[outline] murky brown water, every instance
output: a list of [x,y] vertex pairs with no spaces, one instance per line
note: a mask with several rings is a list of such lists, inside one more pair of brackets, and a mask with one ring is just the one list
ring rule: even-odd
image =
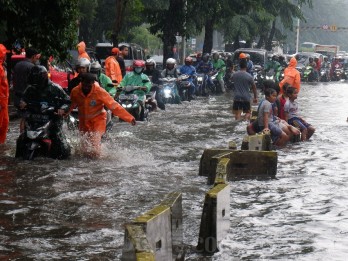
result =
[[[167,111],[153,114],[150,122],[133,127],[124,123],[118,123],[110,135],[110,140],[104,144],[102,159],[93,161],[74,155],[68,162],[39,158],[32,162],[13,159],[15,139],[18,134],[18,121],[12,121],[7,145],[0,147],[0,260],[117,260],[121,257],[124,229],[122,225],[148,210],[170,192],[176,190],[183,192],[185,244],[193,246],[197,244],[200,219],[205,192],[209,189],[205,177],[198,177],[199,160],[204,148],[225,147],[228,140],[235,140],[239,146],[245,133],[246,122],[233,122],[230,112],[230,97],[221,95],[210,100],[202,99],[180,105],[169,106]],[[278,151],[278,179],[267,181],[244,181],[231,183],[231,227],[228,235],[220,246],[221,251],[213,256],[212,260],[346,260],[348,253],[348,170],[348,101],[348,83],[303,85],[299,100],[305,118],[316,127],[317,131],[310,142],[292,144]],[[199,257],[192,253],[188,258],[193,261]]]

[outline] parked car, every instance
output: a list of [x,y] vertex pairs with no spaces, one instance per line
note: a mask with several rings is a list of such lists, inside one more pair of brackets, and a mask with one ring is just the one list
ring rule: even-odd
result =
[[[132,43],[119,43],[117,47],[121,47],[123,45],[127,46],[129,51],[128,56],[124,58],[127,73],[128,72],[133,70],[132,66],[133,62],[133,60],[145,60],[145,53],[143,49],[140,45]],[[100,61],[100,62],[103,68],[104,67],[105,61],[105,60],[109,55],[110,57],[111,50],[114,46],[110,43],[98,43],[95,48],[95,52],[96,56]]]
[[238,64],[239,56],[240,53],[250,54],[250,60],[253,62],[254,66],[259,66],[264,67],[266,62],[267,62],[268,56],[268,51],[264,49],[248,48],[238,48],[234,53],[234,59],[233,57],[234,64]]

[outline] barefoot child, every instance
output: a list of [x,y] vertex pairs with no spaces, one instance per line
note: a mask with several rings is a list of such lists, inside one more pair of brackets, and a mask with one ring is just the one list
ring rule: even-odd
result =
[[289,98],[286,102],[284,106],[284,113],[286,121],[291,125],[300,128],[301,134],[301,140],[304,141],[310,139],[310,138],[313,134],[315,132],[315,128],[308,123],[301,117],[299,116],[298,112],[298,110],[299,112],[297,100],[296,102],[298,92],[295,88],[291,87],[290,86],[287,90],[287,94]]

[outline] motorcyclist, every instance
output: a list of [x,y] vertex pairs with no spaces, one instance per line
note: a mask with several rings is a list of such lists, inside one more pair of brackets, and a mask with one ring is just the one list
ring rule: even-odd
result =
[[151,91],[155,91],[156,93],[155,100],[156,98],[157,104],[157,105],[160,109],[165,110],[165,104],[162,99],[162,97],[160,93],[160,88],[159,86],[161,82],[161,73],[160,71],[156,69],[156,64],[155,60],[151,59],[147,59],[145,63],[145,70],[142,72],[147,75],[152,82],[153,83],[152,86]]
[[[168,58],[166,61],[166,67],[163,71],[162,69],[161,76],[163,78],[175,78],[177,79],[179,75],[176,67],[176,60],[173,58]],[[175,98],[175,102],[179,104],[180,103],[181,103],[180,97],[178,93],[178,89],[176,84],[175,87],[174,92]]]
[[195,85],[193,82],[193,81],[196,76],[196,70],[194,66],[192,66],[193,61],[192,57],[189,56],[185,58],[185,65],[181,66],[180,69],[180,74],[184,75],[185,74],[190,76],[190,78],[188,78],[188,80],[190,84],[189,95],[188,99],[190,100],[188,101],[195,99],[194,97],[195,91]]
[[79,126],[79,130],[84,136],[82,140],[82,150],[88,157],[99,157],[101,153],[101,139],[106,130],[106,120],[107,114],[104,107],[107,107],[113,114],[121,119],[134,125],[136,124],[134,117],[130,114],[119,104],[102,88],[99,85],[95,80],[95,75],[88,73],[81,74],[81,82],[78,87],[74,88],[71,93],[71,102],[70,111],[78,107]]
[[145,62],[142,60],[134,60],[133,63],[133,72],[131,72],[125,75],[125,76],[119,85],[119,87],[132,86],[137,86],[142,89],[134,90],[133,93],[135,94],[139,97],[140,105],[142,108],[141,114],[140,116],[140,120],[144,120],[144,107],[146,98],[146,94],[150,92],[152,85],[150,80],[148,76],[145,74],[143,72],[145,68]]
[[284,56],[282,55],[281,54],[278,58],[278,61],[281,67],[282,66],[284,68],[286,68],[288,65],[286,61]]
[[[44,125],[49,119],[42,114],[41,109],[42,104],[48,104],[48,106],[53,106],[57,108],[56,114],[52,116],[52,124],[49,132],[52,142],[49,156],[58,159],[65,159],[69,157],[71,153],[70,146],[66,140],[62,127],[63,121],[62,116],[69,110],[70,99],[64,90],[58,85],[49,80],[47,71],[44,66],[36,65],[31,70],[28,77],[28,85],[23,94],[20,104],[20,108],[25,111],[24,116],[26,121],[43,123]],[[22,152],[25,145],[23,142],[25,138],[23,132],[17,140],[17,144],[16,157],[21,157],[20,152]]]
[[321,62],[319,58],[317,57],[315,57],[314,60],[314,62],[316,66],[314,68],[315,77],[318,81],[319,79],[319,74],[321,67]]
[[275,81],[277,82],[279,81],[279,77],[281,69],[282,68],[279,62],[278,61],[278,57],[277,55],[273,55],[271,59],[272,60],[270,60],[266,62],[264,70],[266,74],[269,72],[273,72],[274,78],[275,76]]
[[90,66],[89,72],[95,75],[96,76],[96,80],[102,88],[106,90],[112,97],[114,97],[116,93],[116,89],[113,84],[111,79],[103,73],[102,74],[102,69],[100,64],[96,61],[97,62],[92,62]]
[[332,64],[331,62],[330,78],[333,79],[334,77],[334,75],[335,69],[340,68],[341,68],[341,65],[337,56],[335,57],[334,58]]
[[209,60],[209,53],[208,55],[207,53],[202,56],[202,60],[200,61],[196,67],[196,71],[197,73],[201,73],[206,74],[208,78],[207,79],[207,83],[211,85],[213,85],[213,82],[211,78],[211,75],[213,71],[213,65]]
[[79,85],[81,81],[81,73],[87,73],[89,70],[91,64],[89,60],[86,58],[79,58],[77,61],[75,68],[76,70],[76,74],[74,78],[69,81],[68,86],[68,93],[71,93],[71,90],[75,87]]
[[201,54],[200,52],[196,54],[196,59],[193,63],[192,65],[196,68],[198,64],[202,59],[202,52]]
[[224,80],[223,80],[226,69],[226,67],[225,62],[221,59],[219,58],[219,54],[218,52],[214,52],[212,56],[212,62],[214,71],[218,72],[218,73],[217,77],[216,77],[219,82],[221,88],[221,92],[224,93],[225,91],[225,87]]

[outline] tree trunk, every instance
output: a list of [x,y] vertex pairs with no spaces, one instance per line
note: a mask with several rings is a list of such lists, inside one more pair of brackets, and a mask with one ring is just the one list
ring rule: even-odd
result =
[[236,35],[234,41],[233,45],[233,49],[236,50],[240,48],[239,37],[239,35]]
[[214,23],[213,19],[207,19],[205,26],[205,33],[203,49],[203,53],[211,53],[211,52],[213,48],[213,27]]
[[125,10],[128,3],[128,0],[115,0],[116,2],[115,18],[115,22],[112,35],[112,39],[113,45],[114,47],[118,47],[119,39],[119,35],[121,31],[123,24]]
[[276,26],[276,22],[275,19],[272,23],[272,27],[268,38],[266,43],[265,48],[266,50],[271,51],[272,49],[272,43],[275,33],[276,29],[275,24]]
[[165,17],[166,17],[164,26],[163,27],[163,34],[162,38],[163,44],[163,63],[165,66],[165,61],[169,58],[173,58],[178,59],[178,52],[174,53],[174,50],[176,42],[176,37],[177,33],[182,31],[182,29],[177,26],[177,21],[178,17],[182,16],[182,14],[184,6],[184,1],[182,0],[170,0],[169,10],[168,8],[167,14],[164,13]]
[[257,48],[262,48],[264,43],[264,36],[262,35],[261,34],[259,40],[257,44]]

